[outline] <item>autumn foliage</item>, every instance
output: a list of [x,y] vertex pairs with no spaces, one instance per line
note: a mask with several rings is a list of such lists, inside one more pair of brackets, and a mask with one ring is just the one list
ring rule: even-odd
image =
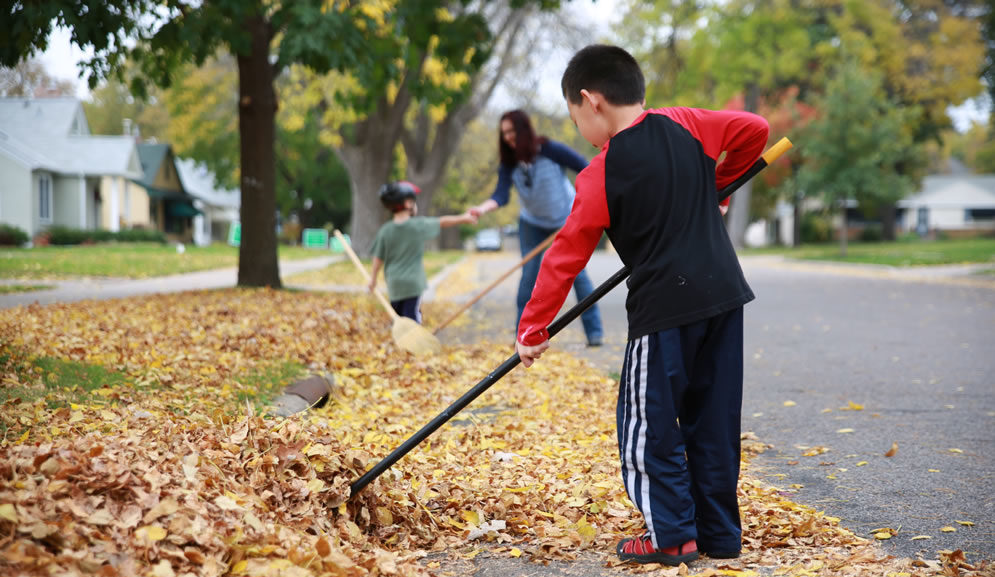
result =
[[[621,486],[614,428],[615,381],[573,356],[552,352],[531,370],[516,369],[473,405],[350,501],[348,485],[507,357],[510,344],[451,346],[434,358],[417,358],[394,347],[389,335],[389,321],[369,296],[243,289],[0,310],[4,403],[0,447],[0,571],[17,575],[435,575],[445,561],[431,552],[471,559],[480,553],[537,559],[569,559],[583,550],[604,555],[605,565],[620,570],[612,552],[618,538],[639,532],[643,525]],[[706,569],[701,575],[751,575],[755,566],[775,567],[783,574],[832,575],[938,574],[942,566],[888,559],[874,544],[843,529],[837,520],[792,502],[782,492],[749,475],[748,460],[740,488],[744,527],[744,556]],[[323,407],[286,419],[266,417],[264,404],[243,376],[287,361],[336,373],[337,394]],[[100,365],[126,374],[127,384],[97,388],[86,401],[72,400],[66,391],[44,390],[44,376],[26,361],[42,356]],[[746,435],[746,456],[764,446]],[[654,566],[625,569],[678,575]]]

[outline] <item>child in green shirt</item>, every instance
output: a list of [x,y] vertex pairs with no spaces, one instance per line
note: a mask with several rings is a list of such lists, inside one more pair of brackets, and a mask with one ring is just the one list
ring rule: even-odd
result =
[[416,217],[418,209],[415,199],[420,190],[416,185],[405,181],[398,181],[383,185],[378,193],[384,206],[393,212],[393,218],[380,228],[375,238],[372,251],[372,272],[369,290],[374,292],[380,268],[384,269],[390,303],[397,314],[421,322],[420,299],[428,284],[423,264],[424,242],[439,235],[441,227],[450,227],[465,223],[476,224],[477,218],[469,212],[458,215],[435,217]]

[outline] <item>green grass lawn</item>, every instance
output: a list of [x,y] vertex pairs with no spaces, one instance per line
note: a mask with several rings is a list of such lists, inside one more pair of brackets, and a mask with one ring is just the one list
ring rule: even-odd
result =
[[[30,248],[0,248],[0,278],[38,279],[42,278],[103,277],[147,278],[195,271],[238,266],[238,248],[222,244],[215,244],[207,247],[187,246],[181,255],[174,246],[155,243],[120,243],[76,246],[50,246]],[[327,251],[297,247],[279,246],[280,259],[301,259],[327,255]]]
[[[108,397],[114,388],[159,389],[159,383],[138,385],[133,378],[121,372],[98,365],[51,357],[33,357],[26,350],[0,343],[0,372],[10,377],[8,386],[0,387],[0,405],[18,401],[31,403],[43,398],[49,407],[65,407],[75,403],[100,404],[112,402]],[[225,407],[234,412],[244,412],[247,400],[261,413],[286,386],[306,374],[305,366],[291,361],[276,361],[270,365],[238,375],[235,379],[246,387],[235,395]],[[192,390],[187,397],[187,404],[193,406],[203,391]],[[0,418],[0,436],[12,423]]]
[[739,254],[746,255],[779,254],[789,258],[897,266],[901,267],[969,263],[986,263],[995,264],[995,238],[975,238],[970,239],[936,240],[902,240],[893,242],[853,243],[848,244],[846,257],[841,256],[839,244],[805,245],[796,248],[778,247],[743,249]]
[[51,285],[22,284],[0,284],[0,295],[7,294],[45,290],[53,287]]

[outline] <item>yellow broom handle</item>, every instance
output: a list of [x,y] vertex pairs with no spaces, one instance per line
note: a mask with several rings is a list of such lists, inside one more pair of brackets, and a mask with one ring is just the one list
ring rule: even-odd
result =
[[[348,243],[338,229],[333,231],[334,236],[338,239],[344,250],[361,273],[368,285],[371,281],[371,277],[358,257],[353,251]],[[373,292],[378,299],[391,316],[395,320],[398,315],[391,305],[375,286]]]

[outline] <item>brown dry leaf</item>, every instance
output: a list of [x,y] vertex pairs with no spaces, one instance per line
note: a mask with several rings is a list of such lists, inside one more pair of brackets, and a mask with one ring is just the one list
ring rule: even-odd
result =
[[896,455],[898,451],[898,446],[897,442],[893,442],[890,449],[883,455],[886,457],[892,457]]

